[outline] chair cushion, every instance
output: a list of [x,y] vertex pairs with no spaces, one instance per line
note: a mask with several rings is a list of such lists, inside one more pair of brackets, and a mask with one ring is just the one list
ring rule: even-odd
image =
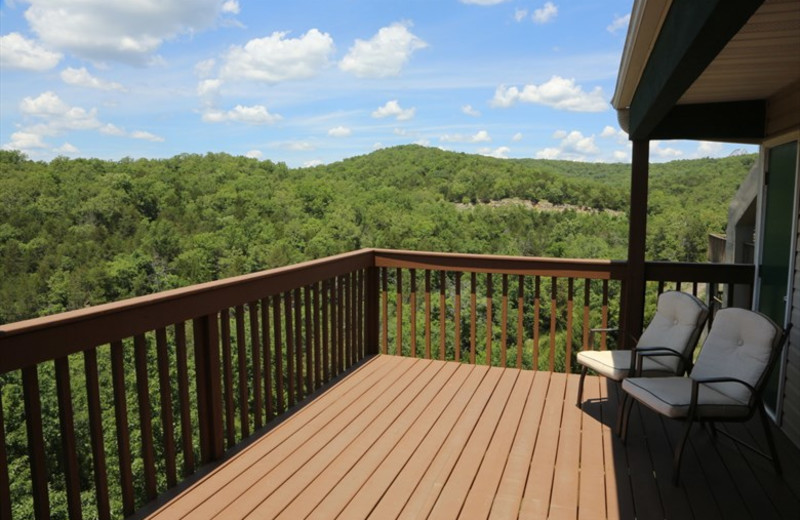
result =
[[[619,381],[628,376],[631,359],[631,351],[627,350],[607,350],[605,351],[583,351],[578,353],[577,361],[597,373],[613,380]],[[643,375],[653,376],[664,375],[674,375],[674,370],[670,367],[655,360],[664,358],[645,358],[643,362]]]
[[[727,308],[717,311],[712,329],[705,341],[691,375],[694,379],[701,379],[717,377],[732,377],[756,386],[769,361],[771,353],[779,336],[779,328],[770,320],[762,315],[747,310],[735,308]],[[745,402],[750,398],[750,391],[742,385],[734,383],[725,383],[714,386],[717,390],[734,399]]]
[[[622,387],[629,395],[650,408],[663,415],[673,418],[687,418],[691,397],[692,382],[690,378],[674,376],[659,378],[628,378],[623,380]],[[698,405],[696,418],[727,418],[746,417],[750,411],[746,401],[742,402],[714,389],[714,385],[701,385],[698,392]]]
[[[700,330],[708,314],[708,308],[698,299],[690,294],[676,291],[668,291],[660,294],[656,313],[638,341],[637,347],[667,347],[684,354],[687,358],[696,345]],[[670,368],[672,372],[678,374],[680,359],[676,357],[663,357],[658,361]]]

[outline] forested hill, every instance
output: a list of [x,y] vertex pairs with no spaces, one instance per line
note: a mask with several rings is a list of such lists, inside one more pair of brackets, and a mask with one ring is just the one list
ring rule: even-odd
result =
[[[0,323],[13,321],[258,270],[365,247],[376,247],[522,255],[600,258],[624,258],[626,250],[629,165],[497,159],[416,146],[400,146],[314,168],[289,169],[283,164],[221,154],[181,155],[170,158],[110,161],[58,158],[48,163],[31,161],[18,152],[0,150]],[[674,162],[652,166],[648,254],[651,259],[704,260],[707,231],[724,231],[728,203],[756,157],[747,156]],[[533,205],[546,201],[556,206],[543,212]]]

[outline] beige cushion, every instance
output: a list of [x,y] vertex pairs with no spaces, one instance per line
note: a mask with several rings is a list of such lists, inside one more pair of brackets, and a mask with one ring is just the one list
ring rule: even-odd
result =
[[[650,347],[666,347],[682,353],[689,353],[696,344],[700,329],[708,314],[708,308],[698,299],[690,294],[676,291],[666,291],[659,296],[657,310],[655,315],[637,343],[637,348]],[[608,378],[618,381],[628,376],[630,364],[630,351],[581,351],[577,357],[577,362]],[[643,375],[673,375],[678,372],[680,360],[674,356],[657,356],[643,359]]]
[[[631,351],[627,350],[607,350],[605,351],[583,351],[578,353],[577,359],[578,363],[586,366],[598,374],[617,381],[621,380],[628,376],[631,358]],[[654,376],[659,375],[670,375],[674,374],[674,369],[655,360],[664,358],[645,358],[643,361],[643,369],[644,375]]]
[[[690,378],[673,376],[674,377],[654,378],[640,377],[623,379],[622,388],[632,397],[659,413],[672,418],[681,418],[687,416],[690,403],[692,382]],[[733,417],[746,417],[749,411],[746,401],[742,402],[716,390],[710,385],[701,384],[698,393],[698,405],[696,418]]]
[[[657,311],[652,320],[641,336],[637,344],[637,348],[654,346],[661,347],[666,347],[686,355],[695,348],[701,327],[707,317],[708,309],[700,300],[690,294],[676,291],[663,292],[659,297]],[[677,373],[680,361],[678,357],[659,357],[659,362],[670,368],[673,373]]]
[[[747,382],[754,387],[766,368],[773,348],[780,336],[780,331],[777,325],[764,316],[747,310],[735,308],[726,308],[717,312],[712,328],[704,344],[690,376],[695,379],[702,379],[718,377],[731,377]],[[738,401],[746,402],[750,397],[750,391],[742,385],[734,383],[719,383],[714,385],[714,389]]]

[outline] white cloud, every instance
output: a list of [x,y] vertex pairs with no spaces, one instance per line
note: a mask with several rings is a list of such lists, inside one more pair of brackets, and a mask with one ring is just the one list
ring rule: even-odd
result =
[[545,148],[536,153],[536,157],[546,159],[559,159],[585,161],[591,157],[600,154],[600,148],[595,144],[595,135],[585,136],[579,131],[575,130],[568,132],[561,130],[554,132],[553,137],[560,140],[558,147],[551,147]]
[[520,22],[527,18],[528,13],[528,9],[516,9],[514,13],[514,17],[515,21]]
[[272,148],[278,148],[287,150],[292,151],[311,151],[315,150],[315,146],[311,143],[307,141],[278,141],[268,144]]
[[416,110],[416,108],[402,109],[397,100],[392,100],[372,112],[372,117],[375,118],[396,117],[397,121],[409,120],[413,118]]
[[259,159],[259,160],[263,157],[263,153],[261,151],[253,149],[245,153],[245,156],[249,158]]
[[317,159],[313,159],[313,160],[306,161],[303,165],[305,167],[312,167],[319,166],[323,164],[324,164],[322,160]]
[[79,152],[78,148],[71,144],[66,142],[61,146],[53,150],[53,151],[60,154],[75,154]]
[[444,134],[438,139],[443,142],[466,142],[471,143],[486,142],[490,142],[491,138],[489,134],[486,130],[481,130],[472,135],[454,134]]
[[500,146],[500,147],[493,149],[487,147],[485,148],[481,148],[477,151],[483,155],[496,158],[501,158],[503,159],[508,158],[507,154],[511,151],[509,147],[505,146]]
[[606,27],[607,31],[613,34],[619,30],[627,27],[629,23],[630,19],[630,13],[623,16],[615,16],[614,20]]
[[197,63],[194,68],[194,71],[197,76],[201,78],[206,78],[210,76],[216,64],[216,60],[212,58],[208,58],[210,59],[203,60]]
[[112,90],[125,91],[125,89],[120,83],[103,80],[93,76],[89,73],[85,67],[78,69],[70,67],[63,70],[60,74],[61,79],[68,84],[102,90]]
[[430,146],[430,141],[427,139],[420,139],[415,141],[414,140],[413,144],[426,147]]
[[345,137],[350,136],[352,132],[351,129],[343,126],[337,126],[339,127],[332,128],[328,131],[328,135],[334,137]]
[[384,146],[381,142],[375,142],[374,144],[373,142],[372,148],[373,150],[377,150],[385,147]]
[[13,133],[11,136],[11,141],[3,145],[2,148],[9,150],[27,150],[47,147],[42,138],[41,134],[31,132],[19,131]]
[[252,39],[243,46],[232,46],[225,56],[225,62],[221,69],[221,78],[226,79],[243,79],[260,81],[268,83],[276,83],[291,80],[311,78],[328,65],[330,56],[334,50],[334,44],[331,36],[316,29],[311,29],[299,38],[286,38],[288,32],[275,32],[268,37]]
[[629,142],[628,135],[625,131],[621,129],[617,129],[611,126],[606,125],[600,134],[601,138],[609,139],[613,139],[619,144],[625,144]]
[[365,77],[380,78],[398,75],[413,53],[417,50],[427,47],[426,43],[409,31],[410,24],[396,23],[382,28],[369,40],[363,40],[357,39],[339,65],[341,70],[352,73],[359,77]]
[[541,8],[535,9],[532,15],[533,21],[538,24],[543,24],[547,23],[551,21],[557,16],[558,10],[557,6],[550,2],[546,2]]
[[204,79],[199,82],[196,91],[198,96],[205,99],[212,98],[217,96],[222,85],[222,81],[219,79]]
[[124,2],[110,2],[106,0],[27,0],[30,6],[25,13],[25,17],[34,33],[49,47],[69,51],[78,56],[97,61],[114,60],[139,64],[146,64],[165,40],[184,34],[190,34],[211,26],[217,18],[222,8],[220,0],[196,0],[189,2],[182,0],[131,0]]
[[240,14],[240,6],[238,0],[226,0],[222,5],[221,10],[223,13],[234,14]]
[[613,157],[616,161],[621,162],[625,162],[630,160],[630,153],[631,152],[618,150],[613,152]]
[[523,138],[523,134],[519,132],[518,132],[514,134],[512,138],[512,141],[517,142],[521,141]]
[[474,117],[479,117],[481,114],[478,110],[474,109],[471,105],[467,104],[467,105],[462,106],[461,111],[465,114]]
[[270,113],[265,106],[261,105],[247,106],[237,105],[232,109],[227,111],[210,108],[204,111],[202,117],[203,121],[215,123],[230,121],[239,122],[256,125],[269,124],[273,124],[282,119],[282,115]]
[[102,126],[99,130],[99,132],[106,135],[121,136],[126,135],[126,132],[122,129],[113,124],[109,123]]
[[146,140],[152,142],[163,142],[166,140],[162,137],[148,132],[139,130],[131,132],[130,137],[135,139]]
[[719,155],[722,151],[724,147],[722,143],[706,141],[701,141],[699,144],[695,154],[698,157],[713,157]]
[[584,91],[582,87],[576,84],[574,79],[568,79],[557,76],[553,76],[550,80],[540,85],[527,84],[521,90],[514,86],[510,87],[502,85],[497,88],[494,97],[490,102],[493,107],[510,107],[518,102],[540,104],[557,109],[580,112],[598,112],[607,110],[609,106],[601,87],[596,87],[590,92]]
[[60,53],[51,51],[37,44],[35,41],[27,39],[19,33],[13,32],[0,37],[0,67],[5,68],[14,68],[41,71],[50,69],[56,66],[63,56]]
[[661,148],[661,142],[656,140],[650,141],[650,146],[649,150],[651,155],[660,158],[666,159],[679,157],[683,155],[682,151],[678,149],[669,147]]

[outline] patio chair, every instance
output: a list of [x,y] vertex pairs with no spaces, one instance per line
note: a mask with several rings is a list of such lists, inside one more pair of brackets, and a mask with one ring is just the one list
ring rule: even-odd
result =
[[[631,377],[622,381],[622,388],[631,399],[626,400],[621,435],[625,443],[631,408],[635,400],[661,415],[686,422],[685,431],[675,450],[673,462],[673,483],[677,485],[683,450],[692,425],[696,422],[710,423],[712,435],[716,435],[715,422],[748,421],[758,409],[770,452],[770,456],[720,430],[719,432],[773,461],[776,473],[781,474],[781,469],[762,399],[762,393],[770,371],[787,337],[788,329],[784,332],[769,318],[759,313],[737,308],[726,308],[717,312],[711,329],[704,343],[698,358],[688,377],[669,377],[665,378]],[[636,373],[647,359],[663,356],[661,352],[641,352],[636,355]]]
[[[657,358],[648,358],[643,361],[642,374],[649,376],[667,376],[682,375],[691,365],[693,352],[709,314],[709,309],[702,301],[690,294],[676,291],[666,291],[659,296],[656,313],[632,350],[610,350],[598,351],[588,350],[577,353],[577,362],[582,365],[577,398],[577,406],[581,405],[585,377],[589,369],[609,379],[619,382],[633,373],[635,361],[634,352],[665,352],[671,355]],[[620,420],[616,428],[619,432]]]

